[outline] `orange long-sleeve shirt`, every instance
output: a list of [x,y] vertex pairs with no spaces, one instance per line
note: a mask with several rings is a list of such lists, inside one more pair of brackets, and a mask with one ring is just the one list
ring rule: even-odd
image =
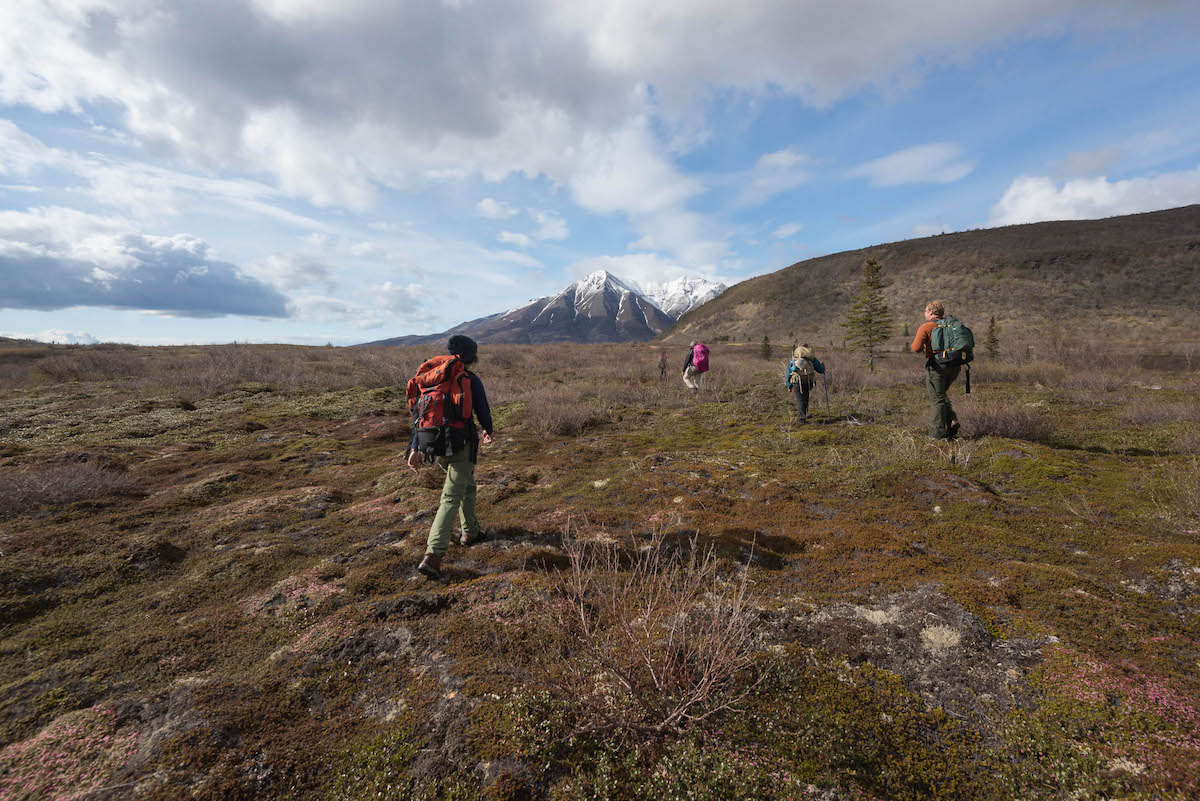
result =
[[917,353],[923,353],[927,357],[932,357],[933,353],[931,343],[931,336],[933,331],[937,325],[937,321],[930,321],[921,325],[917,331],[911,347],[912,352]]

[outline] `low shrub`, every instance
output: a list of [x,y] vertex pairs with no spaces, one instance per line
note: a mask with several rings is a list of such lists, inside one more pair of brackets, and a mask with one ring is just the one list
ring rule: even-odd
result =
[[1193,456],[1180,462],[1164,465],[1165,480],[1154,494],[1154,500],[1159,516],[1180,529],[1194,534],[1200,531],[1200,457]]
[[0,475],[0,517],[15,515],[44,505],[59,505],[113,495],[139,492],[138,482],[125,471],[85,463],[55,465],[36,470]]
[[580,399],[577,394],[562,389],[546,389],[526,397],[523,413],[524,423],[532,432],[540,436],[577,436],[591,426],[602,421],[586,401]]
[[1122,418],[1128,421],[1140,425],[1180,422],[1200,422],[1200,403],[1194,402],[1164,402],[1151,399],[1137,399],[1122,410]]
[[1045,442],[1053,437],[1053,429],[1050,423],[1042,413],[1035,408],[1014,404],[1000,404],[992,406],[982,406],[972,411],[964,426],[972,437],[996,436],[1035,442]]

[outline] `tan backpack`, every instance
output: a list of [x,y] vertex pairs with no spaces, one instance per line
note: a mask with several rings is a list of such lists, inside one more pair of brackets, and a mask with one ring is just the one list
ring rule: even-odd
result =
[[811,348],[803,344],[796,347],[793,353],[792,363],[790,371],[793,376],[797,376],[803,379],[815,380],[816,372],[813,363],[815,355]]

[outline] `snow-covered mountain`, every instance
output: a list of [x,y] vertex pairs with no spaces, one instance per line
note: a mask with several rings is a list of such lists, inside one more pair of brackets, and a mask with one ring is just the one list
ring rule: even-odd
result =
[[669,282],[646,282],[640,285],[641,293],[653,302],[673,319],[677,319],[687,312],[715,298],[727,289],[726,285],[700,277],[685,276]]
[[674,319],[633,285],[601,269],[569,285],[555,295],[539,299],[519,308],[463,323],[441,334],[392,338],[365,344],[416,344],[443,340],[452,334],[465,334],[482,343],[606,342],[643,341],[655,338],[674,323]]

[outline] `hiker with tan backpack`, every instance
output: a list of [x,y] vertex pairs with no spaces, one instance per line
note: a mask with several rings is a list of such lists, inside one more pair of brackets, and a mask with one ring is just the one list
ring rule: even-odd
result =
[[794,396],[799,424],[806,424],[811,390],[815,384],[816,373],[825,374],[825,367],[816,357],[810,346],[806,343],[796,346],[785,372],[785,386]]
[[[423,462],[436,462],[446,473],[439,507],[428,535],[426,554],[416,569],[429,579],[442,579],[442,563],[456,515],[461,525],[460,545],[467,546],[480,541],[484,536],[475,514],[476,488],[474,473],[480,444],[489,445],[493,442],[493,422],[482,381],[467,368],[477,361],[478,346],[470,337],[455,335],[449,338],[447,348],[450,354],[426,360],[407,384],[406,392],[413,423],[413,434],[407,458],[409,469],[418,474]],[[476,419],[483,430],[481,439],[471,418]]]

